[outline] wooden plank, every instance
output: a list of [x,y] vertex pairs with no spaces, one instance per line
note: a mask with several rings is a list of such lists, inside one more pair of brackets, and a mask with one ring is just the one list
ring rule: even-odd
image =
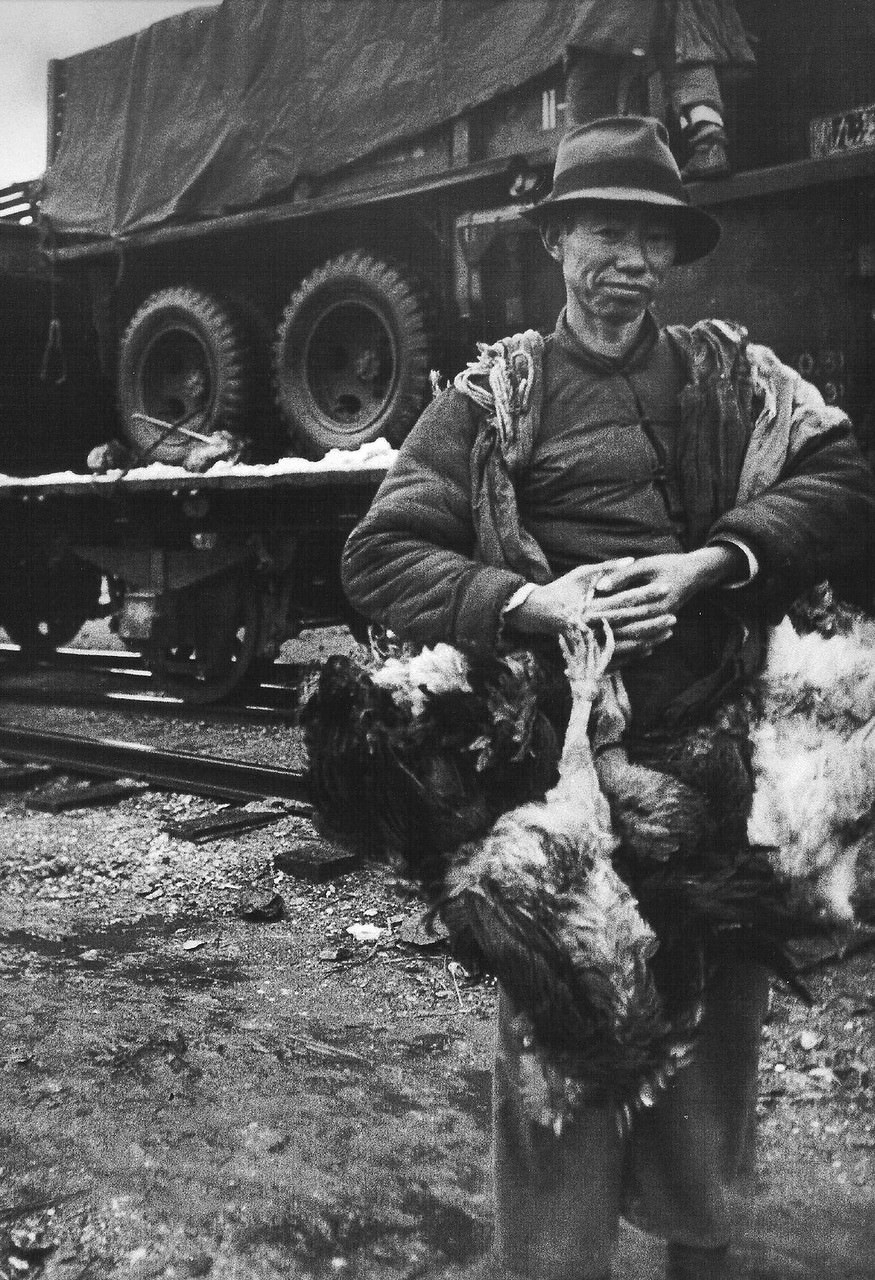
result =
[[163,830],[175,838],[200,843],[221,838],[268,825],[288,815],[289,809],[271,810],[248,810],[237,806],[222,811],[180,821],[171,819],[163,823]]
[[283,848],[275,850],[273,860],[275,869],[299,879],[319,883],[356,870],[362,864],[359,856],[332,842],[314,837],[301,839]]

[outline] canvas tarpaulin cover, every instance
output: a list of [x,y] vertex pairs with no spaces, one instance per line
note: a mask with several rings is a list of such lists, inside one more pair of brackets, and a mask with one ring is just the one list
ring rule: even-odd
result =
[[56,155],[46,174],[43,212],[58,230],[115,237],[164,223],[223,214],[288,194],[298,176],[319,177],[391,142],[426,130],[539,74],[561,60],[565,36],[574,16],[575,0],[225,0],[219,7],[189,11],[162,21],[134,35],[63,60],[60,66],[66,93],[62,131]]

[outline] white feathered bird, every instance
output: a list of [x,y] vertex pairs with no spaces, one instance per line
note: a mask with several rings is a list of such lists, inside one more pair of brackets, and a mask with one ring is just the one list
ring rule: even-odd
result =
[[755,789],[748,829],[750,843],[766,848],[777,876],[791,889],[801,914],[813,914],[828,922],[847,924],[855,919],[855,897],[865,897],[870,890],[863,881],[872,874],[873,832],[875,825],[875,620],[853,615],[842,633],[825,637],[819,633],[799,634],[787,618],[771,632],[766,664],[758,685],[758,713],[752,729]]

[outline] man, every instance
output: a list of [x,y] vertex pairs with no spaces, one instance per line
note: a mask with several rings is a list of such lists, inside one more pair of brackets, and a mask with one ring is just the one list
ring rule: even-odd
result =
[[[344,553],[344,582],[353,605],[406,640],[487,648],[522,637],[547,650],[583,605],[594,563],[603,565],[596,610],[613,628],[635,732],[664,739],[707,716],[757,658],[750,648],[765,615],[860,551],[875,517],[872,479],[854,444],[849,424],[761,347],[748,359],[743,335],[715,321],[705,330],[659,330],[650,308],[672,264],[692,262],[714,248],[720,229],[711,216],[690,206],[662,126],[656,120],[626,116],[595,121],[572,130],[559,145],[552,192],[532,213],[564,277],[567,303],[550,338],[525,344],[539,411],[503,441],[494,419],[458,390],[447,391],[425,411]],[[722,965],[710,980],[697,1054],[624,1139],[609,1106],[591,1107],[561,1135],[538,1133],[526,1116],[513,1010],[501,999],[494,1111],[496,1237],[484,1275],[549,1280],[600,1280],[608,1275],[620,1212],[667,1240],[671,1280],[710,1280],[730,1274],[727,1192],[745,1157],[755,1107],[758,1040],[768,987],[761,968],[741,961]],[[750,482],[751,369],[791,378],[798,407],[787,414],[779,464],[774,458],[777,431],[758,441],[759,481]],[[702,374],[716,360],[714,380]]]
[[750,70],[755,59],[732,0],[581,0],[567,42],[568,125],[635,108],[634,99],[643,95],[643,78],[658,67],[671,113],[679,125],[686,161],[682,172],[685,182],[724,178],[730,171],[724,109],[717,69]]

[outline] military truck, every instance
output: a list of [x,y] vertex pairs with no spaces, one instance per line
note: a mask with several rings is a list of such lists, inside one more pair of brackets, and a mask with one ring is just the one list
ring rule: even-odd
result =
[[[344,615],[336,569],[341,540],[382,473],[372,458],[355,476],[347,466],[328,482],[325,454],[402,441],[430,392],[432,370],[450,376],[473,354],[474,344],[525,327],[551,328],[563,299],[562,281],[521,212],[546,186],[566,115],[563,54],[576,0],[226,0],[219,6],[182,13],[132,36],[49,65],[48,167],[35,201],[41,278],[39,305],[50,362],[64,357],[70,379],[63,410],[50,403],[6,414],[14,437],[38,430],[81,473],[96,429],[119,439],[129,453],[125,475],[63,481],[6,485],[0,493],[12,529],[27,504],[26,554],[9,571],[30,581],[28,631],[50,647],[77,624],[85,602],[59,619],[52,577],[35,572],[49,545],[55,566],[86,565],[87,594],[106,579],[119,633],[147,653],[157,674],[197,699],[224,696],[255,658],[312,620]],[[661,317],[669,322],[716,314],[741,323],[849,411],[865,445],[873,434],[875,287],[875,13],[856,0],[739,0],[758,57],[755,72],[724,84],[734,169],[730,178],[689,188],[692,200],[717,212],[725,228],[722,243],[707,261],[677,270]],[[185,468],[199,444],[222,436],[246,443],[249,466],[199,478]],[[665,110],[657,75],[647,85],[649,110]],[[79,317],[64,320],[60,299]]]

